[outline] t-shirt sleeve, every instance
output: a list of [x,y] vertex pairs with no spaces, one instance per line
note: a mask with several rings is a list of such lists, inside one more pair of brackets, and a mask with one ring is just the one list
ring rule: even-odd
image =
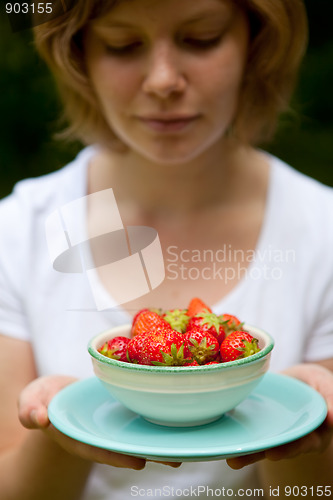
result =
[[314,362],[326,359],[333,358],[333,273],[331,276],[331,280],[324,289],[318,309],[317,317],[311,329],[304,358],[308,362]]
[[25,234],[27,230],[27,214],[22,211],[18,198],[14,193],[0,201],[0,334],[6,335],[24,340],[29,340],[29,332],[27,319],[25,314],[23,301],[24,279],[23,265],[28,258],[24,242]]
[[310,326],[308,340],[304,356],[304,360],[308,362],[314,362],[326,359],[333,358],[333,190],[330,189],[325,199],[323,196],[323,211],[317,225],[316,236],[316,246],[317,250],[311,271],[310,279],[308,281],[307,300],[307,309],[314,311],[312,324]]

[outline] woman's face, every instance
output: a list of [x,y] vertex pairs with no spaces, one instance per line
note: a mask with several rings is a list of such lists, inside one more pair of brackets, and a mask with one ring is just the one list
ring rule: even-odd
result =
[[156,162],[173,163],[188,161],[199,155],[223,138],[235,115],[247,54],[249,30],[245,16],[229,0],[125,0],[111,10],[107,15],[92,22],[87,30],[85,38],[86,63],[91,81],[107,122],[118,137],[135,152]]

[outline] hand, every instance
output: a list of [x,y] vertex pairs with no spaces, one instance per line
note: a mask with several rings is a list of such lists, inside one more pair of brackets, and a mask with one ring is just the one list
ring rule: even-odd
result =
[[232,469],[240,469],[247,465],[254,463],[260,460],[265,459],[276,461],[283,459],[293,458],[299,455],[312,452],[320,452],[325,450],[331,442],[333,434],[333,373],[329,370],[317,364],[301,364],[290,368],[284,372],[284,374],[298,379],[306,383],[312,387],[322,395],[326,401],[328,409],[326,418],[322,425],[309,434],[293,442],[250,455],[246,455],[226,460],[228,464]]
[[19,418],[23,426],[29,429],[38,429],[42,431],[65,450],[72,455],[94,462],[102,463],[117,467],[128,468],[138,470],[143,469],[146,461],[143,459],[116,453],[85,444],[69,437],[57,430],[50,422],[47,411],[48,405],[55,394],[68,385],[76,381],[74,377],[60,376],[47,376],[38,378],[29,384],[22,392],[19,398],[18,406],[19,410]]

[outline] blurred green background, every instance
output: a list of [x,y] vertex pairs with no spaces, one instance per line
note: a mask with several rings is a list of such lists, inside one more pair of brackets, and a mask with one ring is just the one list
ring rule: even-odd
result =
[[[59,168],[72,159],[81,146],[77,144],[64,144],[53,139],[53,135],[59,128],[58,121],[61,109],[53,82],[44,63],[40,61],[33,49],[31,34],[29,30],[16,33],[12,32],[2,4],[0,14],[0,88],[1,92],[0,105],[0,198],[10,192],[15,182],[23,178],[44,174]],[[310,43],[302,69],[298,86],[292,104],[295,111],[294,116],[282,119],[276,139],[267,149],[292,165],[299,170],[333,187],[333,35],[331,25],[333,14],[333,2],[326,0],[306,0],[310,29]]]

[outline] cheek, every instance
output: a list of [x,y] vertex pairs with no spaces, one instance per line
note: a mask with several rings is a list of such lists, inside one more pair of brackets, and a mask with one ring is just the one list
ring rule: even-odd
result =
[[209,65],[205,67],[201,73],[201,85],[205,88],[205,92],[211,103],[216,106],[218,102],[222,104],[234,104],[237,102],[241,85],[242,85],[244,68],[244,59],[238,48],[231,44],[221,55],[212,59]]
[[107,108],[111,107],[116,108],[128,103],[134,96],[138,87],[138,74],[135,68],[130,65],[127,66],[123,64],[111,63],[109,59],[104,61],[100,61],[93,70],[91,74],[94,75],[93,82],[94,87],[99,99]]
[[243,17],[239,16],[230,32],[226,34],[221,46],[205,60],[206,67],[202,69],[202,80],[210,93],[212,101],[219,102],[231,99],[237,102],[244,75],[244,71],[248,55],[249,32],[246,20]]

